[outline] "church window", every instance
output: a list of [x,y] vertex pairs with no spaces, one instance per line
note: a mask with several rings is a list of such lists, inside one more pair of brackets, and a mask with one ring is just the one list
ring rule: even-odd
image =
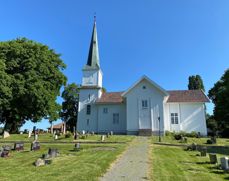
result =
[[114,113],[113,116],[113,124],[119,124],[119,113]]
[[146,86],[141,87],[144,89],[146,89]]
[[178,124],[178,113],[171,113],[171,124]]
[[90,115],[91,113],[91,105],[87,105],[86,112],[87,115]]
[[103,113],[106,114],[108,113],[108,108],[106,107],[104,108],[103,109]]
[[148,108],[148,101],[146,100],[142,100],[142,106],[143,110],[144,108]]

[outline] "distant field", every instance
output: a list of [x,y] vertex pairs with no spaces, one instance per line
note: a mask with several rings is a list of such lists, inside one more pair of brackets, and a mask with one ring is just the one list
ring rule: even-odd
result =
[[[73,180],[97,180],[99,176],[103,175],[106,171],[110,165],[125,149],[128,144],[134,137],[132,136],[113,136],[107,139],[115,141],[126,141],[126,144],[81,144],[81,149],[79,152],[73,151],[74,144],[65,144],[61,143],[51,144],[41,144],[41,150],[37,151],[30,151],[30,144],[28,143],[25,144],[25,150],[21,152],[11,151],[10,158],[0,158],[0,180],[5,181],[40,180],[56,181]],[[36,167],[33,164],[41,155],[47,153],[48,148],[57,148],[60,152],[60,156],[54,159],[51,165]],[[28,141],[32,141],[33,139],[28,139],[26,135],[11,135],[11,137],[4,140],[10,140],[17,141],[21,140]],[[39,138],[40,141],[51,141],[54,139],[49,135],[41,135]],[[91,140],[98,141],[101,137],[96,135],[87,138],[87,140]],[[72,141],[73,139],[66,139],[63,137],[62,141]],[[6,145],[6,143],[1,143],[0,145]],[[14,144],[7,143],[7,145],[12,145]],[[1,138],[0,141],[3,141]]]

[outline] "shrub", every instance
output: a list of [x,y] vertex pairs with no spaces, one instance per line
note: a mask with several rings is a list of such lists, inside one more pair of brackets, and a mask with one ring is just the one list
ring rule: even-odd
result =
[[208,139],[206,143],[207,144],[213,144],[213,141],[209,139]]
[[221,136],[224,138],[229,138],[229,128],[225,128],[221,133]]
[[66,135],[65,133],[65,138],[69,138],[73,136],[72,135],[69,131]]
[[178,133],[174,135],[174,138],[177,140],[181,140],[182,139],[182,135],[179,133]]

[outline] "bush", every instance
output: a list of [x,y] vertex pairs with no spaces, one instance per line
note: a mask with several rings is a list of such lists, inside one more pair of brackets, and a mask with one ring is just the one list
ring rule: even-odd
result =
[[209,139],[208,139],[206,143],[207,144],[213,144],[213,141]]
[[72,135],[69,131],[66,135],[65,133],[65,138],[69,138],[73,136]]
[[178,133],[174,135],[174,138],[177,140],[181,140],[182,139],[182,135],[179,133]]
[[221,133],[220,135],[224,138],[229,138],[229,128],[225,128]]

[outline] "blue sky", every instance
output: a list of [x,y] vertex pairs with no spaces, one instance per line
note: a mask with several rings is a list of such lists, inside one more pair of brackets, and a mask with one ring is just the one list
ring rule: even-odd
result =
[[[96,11],[97,17],[97,25],[101,65],[104,75],[104,87],[109,91],[118,91],[127,89],[130,86],[144,74],[148,76],[164,88],[168,90],[181,89],[187,89],[188,75],[201,74],[207,91],[211,88],[229,66],[229,1],[225,0],[172,0],[88,0],[41,0],[37,1],[25,0],[9,0],[0,2],[0,20],[1,24],[0,33],[0,41],[4,41],[14,39],[18,37],[25,37],[46,44],[57,52],[62,54],[62,59],[68,67],[64,72],[68,79],[68,83],[81,83],[82,74],[81,70],[86,62],[87,58],[93,23],[93,16]],[[50,125],[45,121],[35,125],[41,128],[46,128]],[[212,113],[213,105],[208,103],[207,112]],[[28,123],[22,127],[31,129],[34,124]]]

